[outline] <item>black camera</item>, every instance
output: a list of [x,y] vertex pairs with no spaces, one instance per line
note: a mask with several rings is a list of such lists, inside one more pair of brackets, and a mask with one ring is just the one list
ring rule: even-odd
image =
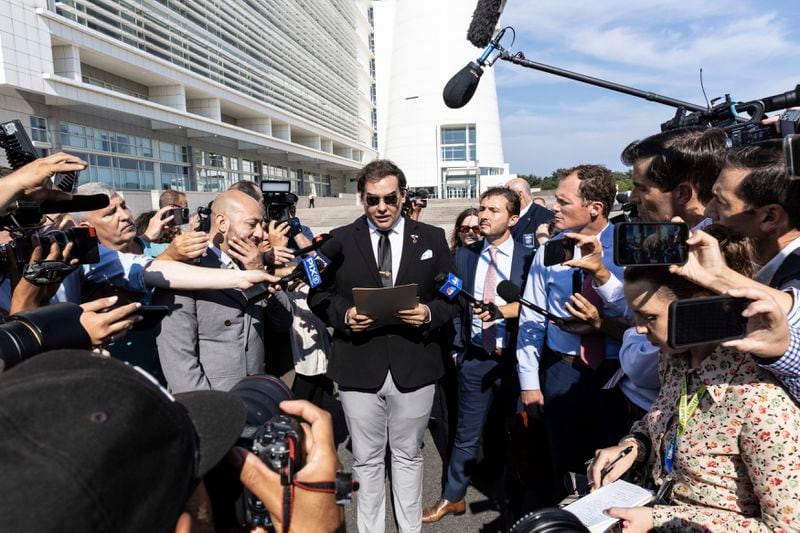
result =
[[83,311],[81,307],[72,303],[58,303],[10,316],[0,327],[0,373],[29,358],[49,350],[70,348],[77,349],[91,349],[91,339],[79,321]]
[[162,219],[168,218],[169,216],[173,216],[172,220],[167,223],[170,227],[180,226],[188,222],[190,217],[190,213],[188,208],[182,208],[178,207],[166,211],[162,217]]
[[206,233],[210,232],[211,226],[211,210],[210,206],[208,207],[201,206],[197,208],[197,213],[198,221],[196,226],[195,231],[205,232]]
[[262,180],[260,183],[264,199],[265,213],[266,220],[274,220],[278,222],[288,221],[293,218],[298,198],[296,194],[290,192],[290,181],[278,181]]
[[[98,240],[95,228],[89,227],[76,226],[65,230],[54,230],[38,235],[42,247],[43,259],[48,253],[52,243],[57,242],[63,248],[70,243],[74,243],[70,259],[77,258],[80,264],[91,264],[98,263],[100,259],[99,255]],[[29,263],[33,249],[32,234],[26,234],[14,239],[11,244],[14,250],[14,254],[19,264],[25,264]]]
[[421,189],[414,191],[409,190],[407,193],[406,199],[402,207],[402,215],[407,216],[411,213],[412,209],[416,206],[420,208],[427,208],[427,199],[430,193],[425,189]]
[[[295,399],[293,393],[280,379],[267,375],[258,375],[245,378],[232,388],[231,392],[239,396],[245,404],[247,414],[245,427],[237,444],[253,452],[272,470],[281,475],[282,484],[287,485],[291,484],[295,473],[305,465],[305,452],[304,433],[299,421],[296,417],[280,414],[279,405],[282,401]],[[245,488],[236,504],[236,521],[243,526],[264,526],[270,524],[270,518],[266,508],[261,501]]]
[[[0,147],[5,150],[9,166],[15,170],[35,160],[39,157],[31,141],[22,124],[19,120],[13,120],[0,124]],[[63,191],[73,193],[77,189],[78,172],[71,172],[67,173],[57,174],[53,177],[53,185]]]

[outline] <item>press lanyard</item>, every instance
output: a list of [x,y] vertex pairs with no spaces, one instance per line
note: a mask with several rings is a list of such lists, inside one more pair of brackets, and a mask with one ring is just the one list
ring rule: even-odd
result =
[[681,383],[681,394],[679,404],[678,428],[665,453],[664,462],[667,474],[671,474],[673,467],[673,461],[678,441],[685,430],[687,424],[697,407],[700,400],[706,391],[706,385],[702,384],[690,400],[688,400],[687,385],[687,380],[684,374]]

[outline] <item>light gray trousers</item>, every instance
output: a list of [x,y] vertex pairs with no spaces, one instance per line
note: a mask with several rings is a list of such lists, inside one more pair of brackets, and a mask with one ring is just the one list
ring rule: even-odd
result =
[[385,471],[384,464],[387,439],[391,450],[392,491],[397,521],[401,533],[421,532],[423,465],[421,445],[431,411],[435,389],[433,384],[423,387],[412,392],[401,392],[397,388],[389,371],[384,384],[377,393],[343,391],[339,393],[352,443],[354,476],[360,483],[357,499],[357,520],[359,533],[383,533],[385,529]]

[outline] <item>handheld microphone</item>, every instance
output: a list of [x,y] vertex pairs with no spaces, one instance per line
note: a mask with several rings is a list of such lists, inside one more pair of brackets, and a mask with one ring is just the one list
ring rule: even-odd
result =
[[292,272],[281,278],[277,283],[283,286],[286,286],[296,281],[304,281],[309,284],[312,288],[318,286],[321,282],[320,274],[341,254],[342,248],[341,243],[336,240],[329,240],[322,244],[316,256],[304,258],[302,262],[296,266]]
[[92,195],[75,195],[69,200],[56,201],[48,200],[44,201],[39,204],[39,209],[42,214],[66,213],[84,211],[91,211],[104,208],[109,205],[109,197],[105,194],[96,194]]
[[508,280],[504,280],[499,283],[497,287],[497,292],[502,298],[508,302],[518,302],[523,305],[543,316],[549,320],[557,324],[563,321],[563,318],[557,316],[551,313],[537,305],[524,299],[520,295],[520,288]]
[[440,286],[439,291],[449,299],[453,299],[459,295],[465,300],[479,308],[482,311],[489,311],[492,315],[493,320],[502,319],[503,317],[496,305],[493,302],[485,303],[477,299],[471,294],[463,289],[463,281],[452,273],[439,273],[433,280]]
[[307,254],[313,251],[316,251],[332,238],[331,234],[326,233],[322,233],[314,237],[311,245],[297,250],[292,252],[295,257]]
[[[307,257],[288,274],[280,278],[276,284],[284,287],[288,290],[293,290],[297,283],[304,281],[309,284],[312,288],[318,286],[321,282],[321,273],[340,255],[342,250],[341,243],[335,240],[328,240],[321,246],[316,255]],[[269,292],[265,283],[258,283],[245,290],[241,291],[247,301],[248,306],[269,296]]]

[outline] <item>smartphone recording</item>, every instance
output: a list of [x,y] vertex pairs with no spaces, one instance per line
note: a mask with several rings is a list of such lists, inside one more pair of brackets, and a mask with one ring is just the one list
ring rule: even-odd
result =
[[576,244],[576,240],[567,237],[560,239],[549,239],[544,245],[544,252],[543,263],[545,267],[556,265],[572,260],[574,256],[574,248]]
[[163,218],[168,218],[171,214],[174,218],[167,223],[170,226],[179,226],[188,223],[190,216],[188,208],[175,208],[165,212]]
[[684,223],[623,222],[615,225],[614,244],[614,263],[620,266],[654,266],[678,264],[686,263],[688,256],[688,247],[686,243],[689,235],[688,226]]
[[711,344],[744,337],[746,333],[747,318],[743,317],[742,313],[752,300],[727,296],[714,296],[710,297],[679,300],[672,302],[669,307],[667,344],[672,348],[678,349],[707,344]]

